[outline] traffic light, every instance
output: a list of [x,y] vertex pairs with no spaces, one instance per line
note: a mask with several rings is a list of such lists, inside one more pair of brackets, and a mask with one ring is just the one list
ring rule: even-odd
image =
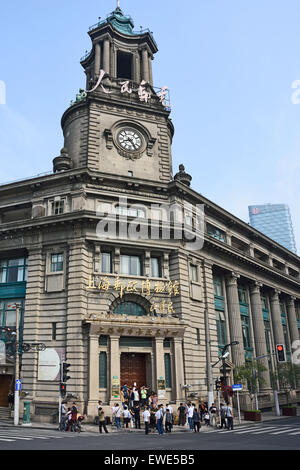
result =
[[220,378],[217,378],[215,382],[216,390],[217,391],[219,391],[221,388],[221,382]]
[[70,378],[69,374],[68,376],[70,366],[71,364],[64,362],[62,364],[62,374],[61,381],[64,383],[66,383]]
[[285,353],[285,349],[283,344],[277,344],[276,347],[276,353],[277,361],[280,362],[286,362]]
[[64,383],[60,383],[60,393],[61,397],[65,397],[66,395],[66,384]]

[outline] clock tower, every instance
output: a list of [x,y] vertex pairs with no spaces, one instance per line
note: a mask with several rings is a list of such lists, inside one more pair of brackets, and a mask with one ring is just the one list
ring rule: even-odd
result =
[[155,182],[168,183],[172,178],[171,144],[174,131],[173,125],[169,117],[170,109],[165,98],[166,87],[155,88],[153,84],[152,69],[152,61],[158,49],[152,33],[148,30],[134,31],[134,24],[130,16],[125,16],[119,6],[103,21],[100,21],[88,30],[92,43],[91,51],[80,60],[86,75],[86,89],[81,91],[62,116],[62,127],[64,135],[64,147],[61,157],[54,159],[54,170],[85,168],[105,174],[151,180]]

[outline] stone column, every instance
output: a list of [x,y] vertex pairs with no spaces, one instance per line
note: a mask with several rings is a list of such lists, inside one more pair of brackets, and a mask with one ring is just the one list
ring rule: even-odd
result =
[[87,414],[90,416],[95,416],[97,411],[97,406],[99,398],[99,335],[91,334],[89,337],[89,393]]
[[228,314],[230,335],[230,339],[229,343],[237,340],[240,344],[236,345],[231,346],[231,353],[232,361],[237,367],[245,362],[244,349],[244,344],[243,340],[241,318],[239,302],[237,284],[238,274],[232,273],[226,276],[226,289],[228,308]]
[[295,304],[295,297],[291,296],[290,295],[287,304],[287,313],[289,329],[291,345],[292,345],[294,341],[299,340],[299,335],[298,330],[296,313]]
[[94,72],[94,77],[99,77],[100,73],[101,54],[101,47],[100,43],[96,43],[95,48],[95,55]]
[[105,38],[103,44],[103,70],[108,74],[110,74],[110,42],[108,38]]
[[108,387],[110,391],[110,400],[117,402],[121,400],[113,397],[112,392],[112,383],[113,379],[117,380],[118,379],[120,383],[120,361],[119,342],[120,336],[110,336],[110,371],[109,378],[110,382]]
[[184,396],[183,386],[185,382],[184,381],[184,366],[183,359],[182,342],[182,338],[173,338],[173,345],[174,355],[173,353],[174,361],[174,365],[173,369],[174,371],[173,376],[173,380],[174,394],[173,399],[179,402],[185,399]]
[[161,337],[156,337],[155,340],[155,366],[156,386],[156,390],[158,385],[158,380],[162,377],[165,381],[165,374],[164,355],[163,338]]
[[142,52],[142,79],[146,81],[147,82],[149,82],[149,66],[148,57],[148,53],[147,49],[143,49]]
[[275,346],[277,344],[285,344],[283,331],[281,317],[279,298],[280,291],[276,289],[274,289],[270,296],[271,312],[272,323],[273,329],[273,334]]
[[[252,317],[252,323],[253,327],[254,339],[256,353],[256,357],[266,355],[267,351],[265,336],[265,332],[264,325],[262,309],[260,288],[262,287],[262,284],[255,282],[250,287],[250,297]],[[263,381],[260,387],[261,390],[270,388],[270,379],[268,371],[268,358],[267,357],[258,360],[259,364],[263,365],[267,371],[261,372],[260,376],[262,377]]]
[[149,77],[149,81],[152,86],[153,86],[152,68],[152,59],[150,55],[149,54],[148,63]]

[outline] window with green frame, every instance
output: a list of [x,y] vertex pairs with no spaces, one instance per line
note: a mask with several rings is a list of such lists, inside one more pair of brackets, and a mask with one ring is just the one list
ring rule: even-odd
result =
[[144,308],[140,305],[136,303],[132,302],[125,301],[121,303],[115,308],[113,313],[118,314],[133,316],[142,316],[147,315],[147,313]]
[[107,388],[107,356],[106,352],[102,351],[99,355],[99,388]]
[[249,317],[244,315],[241,315],[242,330],[243,336],[244,349],[248,349],[246,350],[252,349],[251,346],[251,341],[250,326]]
[[213,279],[214,289],[214,295],[220,297],[224,297],[223,290],[222,280],[220,276],[214,275]]
[[226,325],[225,316],[224,312],[220,311],[216,311],[216,320],[217,328],[218,346],[220,351],[223,349],[226,344]]
[[207,233],[211,236],[219,240],[219,241],[226,242],[226,233],[222,230],[208,223],[207,226]]
[[239,287],[238,285],[238,296],[240,304],[247,305],[248,305],[247,294],[246,288],[245,287],[240,285]]
[[26,281],[27,277],[27,257],[17,258],[10,259],[0,260],[0,283],[5,283],[22,282]]
[[165,380],[166,388],[172,388],[172,380],[171,361],[171,357],[169,353],[165,353],[164,355],[165,371]]

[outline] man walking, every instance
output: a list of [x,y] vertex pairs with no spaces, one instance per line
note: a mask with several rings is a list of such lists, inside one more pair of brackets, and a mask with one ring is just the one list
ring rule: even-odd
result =
[[214,428],[216,425],[216,417],[217,409],[214,403],[213,402],[209,410],[210,416],[210,423]]
[[180,402],[180,407],[179,405],[177,412],[178,410],[179,420],[179,425],[180,425],[184,426],[186,422],[186,409],[182,402],[181,404]]
[[150,407],[146,406],[144,411],[143,412],[143,416],[145,427],[145,434],[147,435],[149,433],[150,421],[150,413],[149,408]]
[[228,430],[233,430],[233,412],[232,407],[228,401],[227,408],[226,416],[227,420],[227,424]]
[[157,412],[155,413],[156,419],[156,425],[159,435],[163,435],[164,434],[163,427],[163,405],[159,405],[158,408]]
[[132,411],[134,415],[135,427],[137,429],[141,429],[140,422],[140,409],[139,404],[135,404],[132,410]]
[[113,417],[115,421],[117,430],[121,428],[122,426],[121,420],[122,410],[118,403],[112,408],[113,416]]
[[105,433],[109,433],[108,432],[106,425],[106,420],[104,411],[102,407],[100,406],[98,407],[99,425],[99,432],[102,433],[102,428],[104,429]]
[[225,430],[227,427],[226,420],[227,408],[222,402],[220,405],[220,416],[221,420],[220,427],[222,430],[224,425]]
[[194,406],[190,403],[188,406],[187,412],[189,427],[192,432],[194,429],[194,422],[193,418],[194,414]]

